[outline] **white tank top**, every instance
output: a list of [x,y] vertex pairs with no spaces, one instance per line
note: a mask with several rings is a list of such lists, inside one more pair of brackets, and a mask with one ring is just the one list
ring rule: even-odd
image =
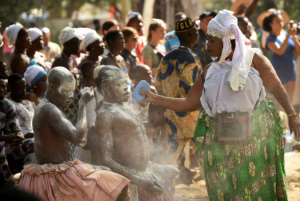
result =
[[[214,61],[207,72],[204,85],[204,90],[202,91],[202,95],[200,99],[202,105],[205,111],[209,116],[213,117],[216,113],[220,113],[224,111],[230,112],[234,112],[238,110],[244,112],[253,112],[256,102],[259,101],[259,103],[265,99],[266,95],[265,89],[263,85],[263,82],[258,72],[255,68],[251,67],[250,68],[247,80],[246,85],[243,90],[233,91],[230,86],[227,85],[227,81],[232,68],[231,65],[231,60],[220,64]],[[253,54],[247,54],[247,56],[251,56],[253,59]],[[250,62],[249,66],[252,64]]]

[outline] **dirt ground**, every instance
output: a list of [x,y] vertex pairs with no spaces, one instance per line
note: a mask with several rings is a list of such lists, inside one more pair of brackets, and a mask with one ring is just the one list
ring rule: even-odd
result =
[[[299,152],[297,152],[286,154],[285,159],[286,176],[288,196],[290,201],[300,201],[300,154]],[[190,186],[184,185],[178,185],[176,186],[176,190],[175,197],[176,201],[209,201],[208,195],[206,190],[205,181],[201,180],[202,181],[195,182],[191,185]],[[197,169],[193,169],[193,171],[197,171]]]

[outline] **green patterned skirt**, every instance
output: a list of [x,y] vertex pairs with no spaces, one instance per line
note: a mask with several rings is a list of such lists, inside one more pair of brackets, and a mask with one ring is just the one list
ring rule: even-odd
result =
[[194,136],[197,147],[197,152],[199,157],[204,149],[204,171],[209,199],[215,201],[245,201],[243,200],[251,201],[288,200],[286,191],[284,161],[284,139],[282,138],[283,132],[282,124],[278,113],[272,101],[268,100],[264,100],[252,115],[252,137],[251,141],[227,145],[216,142],[214,138],[214,123],[213,118],[207,115],[204,110],[200,113]]

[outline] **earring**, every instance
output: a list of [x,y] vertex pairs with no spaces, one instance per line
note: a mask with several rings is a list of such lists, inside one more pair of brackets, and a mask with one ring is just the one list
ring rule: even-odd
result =
[[36,88],[36,85],[34,85],[33,88]]

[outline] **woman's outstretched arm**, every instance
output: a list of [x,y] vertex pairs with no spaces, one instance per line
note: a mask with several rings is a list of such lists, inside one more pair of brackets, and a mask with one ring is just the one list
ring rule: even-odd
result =
[[[200,100],[203,88],[203,83],[201,75],[197,78],[197,80],[196,81],[189,92],[186,98],[171,98],[157,95],[156,104],[164,108],[179,112],[195,111],[196,110],[200,109],[202,106]],[[147,96],[144,100],[144,102],[152,102],[155,95],[152,92],[148,91],[143,93],[141,93]]]
[[[272,65],[268,59],[267,58],[260,54],[255,54],[253,60],[254,67],[259,71],[260,76],[263,80],[263,84],[266,88],[277,100],[284,109],[288,115],[295,112],[288,95],[286,91],[278,77]],[[291,131],[291,133],[295,132],[296,139],[300,137],[300,125],[299,118],[296,116],[292,116],[294,117],[289,117],[289,124]]]

